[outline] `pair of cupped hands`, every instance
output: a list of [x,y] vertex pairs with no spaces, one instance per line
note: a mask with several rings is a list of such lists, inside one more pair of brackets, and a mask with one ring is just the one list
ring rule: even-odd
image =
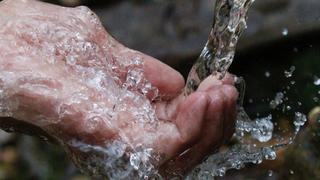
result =
[[[237,91],[233,85],[233,77],[229,73],[222,81],[211,76],[202,82],[196,92],[186,96],[183,91],[185,85],[183,77],[175,70],[151,57],[123,46],[111,37],[105,30],[95,15],[88,9],[84,7],[70,8],[61,7],[32,0],[5,0],[0,3],[0,116],[6,121],[1,121],[3,127],[7,123],[14,125],[19,122],[23,122],[41,129],[51,136],[62,142],[76,139],[88,144],[102,146],[116,139],[127,137],[123,141],[133,146],[137,145],[151,148],[156,152],[164,156],[157,164],[162,171],[178,171],[183,174],[198,164],[210,153],[228,140],[233,134],[236,109]],[[141,104],[149,104],[153,111],[151,119],[156,119],[158,125],[154,127],[137,123],[137,117],[131,109],[139,110],[139,103],[132,102],[137,96]],[[157,88],[158,92],[143,93],[139,87],[134,88],[122,85],[127,81],[128,71],[140,73],[143,78],[143,86],[152,85],[152,90]],[[118,98],[122,99],[122,110],[114,111]],[[28,131],[29,126],[20,126],[20,131]]]

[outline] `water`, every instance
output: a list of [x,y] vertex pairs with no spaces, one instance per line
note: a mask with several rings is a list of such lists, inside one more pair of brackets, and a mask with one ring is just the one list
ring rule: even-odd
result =
[[[49,31],[40,27],[37,35],[42,38],[55,37],[58,33],[65,42],[57,45],[60,54],[67,54],[65,61],[69,74],[75,76],[70,83],[76,82],[85,84],[87,88],[73,88],[63,102],[66,107],[79,107],[83,104],[83,110],[86,115],[83,126],[88,134],[94,133],[95,130],[106,126],[117,131],[117,136],[113,140],[97,144],[92,144],[76,139],[65,140],[61,142],[77,166],[84,172],[95,178],[102,179],[162,179],[157,170],[157,163],[163,158],[162,154],[158,154],[150,143],[157,141],[160,122],[156,116],[152,101],[158,97],[158,90],[144,78],[143,63],[139,56],[124,59],[120,57],[112,57],[113,63],[105,63],[105,55],[100,52],[110,51],[112,42],[106,42],[102,49],[94,43],[86,41],[86,37],[67,29],[60,29],[54,24],[48,23],[48,28],[56,31]],[[210,156],[190,173],[187,179],[201,179],[224,175],[229,169],[241,169],[248,163],[260,164],[265,159],[272,160],[276,158],[276,150],[292,142],[295,136],[307,120],[303,113],[296,113],[293,125],[295,126],[293,135],[290,141],[279,138],[273,143],[269,143],[276,138],[281,137],[274,134],[275,126],[272,121],[272,115],[251,120],[242,107],[245,89],[244,79],[236,78],[236,85],[241,93],[238,102],[238,113],[236,125],[236,131],[233,138],[234,145],[225,148]],[[209,39],[200,56],[191,71],[186,83],[185,94],[189,94],[196,90],[201,81],[210,75],[214,75],[223,78],[233,60],[237,42],[242,32],[246,27],[246,15],[253,0],[216,0],[214,22]],[[93,26],[99,30],[100,24],[95,16],[86,7],[79,7],[76,17],[80,15],[91,22]],[[49,50],[45,55],[54,57],[55,51],[49,51],[56,48],[45,43],[43,49]],[[281,91],[275,98],[275,107],[283,103],[284,95]],[[124,79],[117,78],[115,74],[118,69],[127,69]],[[37,84],[27,84],[23,86],[32,92],[39,90]],[[63,107],[56,108],[62,111],[61,116],[75,115]],[[89,88],[94,88],[100,96],[96,99],[92,99]],[[0,77],[17,77],[10,72],[1,71]],[[70,17],[65,23],[72,25],[78,21],[76,18]],[[294,70],[290,69],[285,76],[291,77]],[[87,62],[82,62],[79,56],[93,61]],[[161,136],[168,135],[169,126]],[[15,118],[19,119],[19,112],[14,112]],[[29,51],[37,52],[38,47]],[[34,31],[26,29],[26,34]],[[42,24],[36,21],[27,23]],[[46,63],[56,63],[54,60]],[[141,135],[138,140],[133,139]],[[85,32],[88,28],[82,28]],[[146,142],[137,143],[142,140]]]
[[[216,176],[223,176],[229,169],[241,169],[248,163],[261,164],[265,159],[270,160],[275,160],[277,150],[293,142],[294,138],[306,121],[306,116],[301,113],[296,113],[293,124],[294,128],[292,135],[289,139],[283,137],[274,132],[276,126],[272,120],[272,115],[251,120],[242,106],[245,89],[245,81],[241,78],[236,78],[235,81],[240,93],[238,104],[238,113],[236,125],[236,131],[233,138],[234,145],[219,150],[218,152],[211,155],[191,172],[185,179],[211,179]],[[123,179],[162,179],[157,171],[156,164],[161,160],[161,155],[157,154],[153,148],[143,145],[132,144],[127,134],[119,129],[119,139],[100,145],[92,145],[76,140],[65,142],[65,146],[71,156],[80,169],[94,177],[98,178]],[[192,68],[188,77],[185,89],[185,94],[187,95],[195,91],[201,82],[210,75],[218,76],[220,79],[223,78],[232,62],[234,57],[237,42],[242,32],[246,27],[246,18],[249,8],[253,1],[251,0],[217,0],[215,6],[214,23],[207,43],[195,64]],[[144,78],[140,60],[130,61],[118,62],[122,66],[128,67],[128,72],[120,91],[115,90],[114,96],[110,101],[116,102],[113,108],[113,113],[108,115],[113,119],[120,118],[116,115],[125,112],[132,112],[133,116],[133,126],[144,128],[149,127],[151,132],[156,132],[159,122],[156,116],[152,105],[146,101],[146,96],[152,92],[151,100],[157,98],[158,91]],[[102,89],[107,88],[100,85],[107,75],[103,74],[95,73],[87,79],[95,80],[89,82],[94,86]],[[282,104],[285,98],[285,92],[279,92],[269,105],[273,108],[275,108]],[[287,78],[292,77],[296,67],[292,67],[284,73]],[[146,133],[144,138],[152,142],[154,137]],[[128,107],[128,102],[133,103],[135,105]],[[74,64],[77,62],[73,62],[71,58],[69,63]],[[266,77],[270,77],[270,73],[266,73]],[[118,67],[111,67],[112,70]]]
[[286,70],[284,71],[285,77],[289,78],[292,77],[293,74],[296,69],[295,66],[291,66],[289,70],[288,71]]
[[210,75],[214,75],[219,76],[220,79],[223,78],[228,69],[232,62],[235,54],[235,48],[241,34],[246,27],[246,23],[247,13],[249,8],[253,1],[254,0],[217,0],[215,5],[214,18],[212,29],[209,36],[208,40],[199,57],[190,72],[186,84],[186,94],[189,94],[197,89],[201,81]]
[[314,76],[314,85],[315,85],[319,86],[320,84],[320,78],[316,76]]
[[[282,133],[287,132],[291,132],[290,138],[284,138],[283,135],[274,132],[275,125],[272,121],[272,116],[251,120],[242,106],[244,92],[244,88],[238,88],[240,92],[240,99],[238,103],[238,115],[236,125],[236,131],[233,138],[236,143],[233,145],[210,156],[192,172],[189,175],[187,179],[211,179],[217,176],[223,176],[227,170],[234,169],[241,169],[247,163],[260,164],[264,159],[275,160],[277,150],[283,148],[292,143],[301,128],[307,120],[306,116],[300,112],[296,112],[292,125],[295,130],[281,129]],[[190,71],[187,81],[185,93],[188,94],[196,90],[201,81],[210,75],[217,76],[223,78],[233,60],[236,45],[240,35],[246,26],[245,22],[248,9],[253,1],[237,0],[231,1],[217,0],[215,8],[214,24],[209,39],[200,56]],[[275,97],[270,103],[271,109],[275,109],[285,101],[285,91],[277,93]],[[283,73],[286,78],[291,78],[297,67],[292,66]],[[244,80],[235,83],[240,87],[244,87]],[[287,37],[288,29],[283,29],[282,34]],[[290,111],[292,106],[286,105],[284,111]],[[270,77],[268,70],[265,74],[266,77]],[[315,85],[319,81],[315,77]],[[289,85],[286,90],[291,90]],[[291,83],[293,86],[295,83]]]
[[284,93],[282,92],[278,92],[275,97],[274,100],[273,99],[270,103],[270,107],[273,109],[277,108],[278,106],[282,104],[284,100],[283,101],[284,97]]
[[289,32],[287,28],[283,28],[282,30],[282,34],[283,36],[287,36]]

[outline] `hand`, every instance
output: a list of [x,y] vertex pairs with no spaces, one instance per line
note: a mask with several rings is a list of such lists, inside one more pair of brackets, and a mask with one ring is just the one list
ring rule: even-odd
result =
[[[134,149],[139,146],[150,148],[162,157],[156,163],[164,175],[173,172],[184,173],[202,161],[205,156],[221,145],[232,136],[236,109],[236,101],[238,94],[233,85],[233,79],[231,75],[220,81],[212,77],[205,80],[200,86],[197,91],[187,97],[183,95],[184,80],[180,74],[168,66],[151,57],[125,47],[117,42],[106,32],[97,18],[90,10],[84,7],[72,8],[65,8],[30,0],[6,0],[0,3],[0,83],[0,114],[3,118],[8,117],[28,123],[40,128],[64,144],[69,145],[74,139],[88,144],[102,147],[115,140],[120,140],[129,145]],[[74,152],[74,156],[80,155]]]

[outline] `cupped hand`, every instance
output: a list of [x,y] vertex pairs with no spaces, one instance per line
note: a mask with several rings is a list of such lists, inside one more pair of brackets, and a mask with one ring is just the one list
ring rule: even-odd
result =
[[185,173],[200,162],[211,152],[220,146],[232,136],[236,111],[236,101],[238,94],[233,84],[233,77],[228,74],[222,81],[210,76],[199,87],[197,91],[188,96],[183,94],[184,80],[180,74],[170,67],[151,57],[125,47],[112,38],[105,30],[95,15],[86,7],[68,8],[47,4],[32,0],[6,0],[0,3],[0,70],[0,115],[4,118],[8,117],[34,125],[44,130],[51,136],[66,144],[75,139],[91,145],[103,146],[117,139],[129,144],[132,148],[141,147],[150,148],[161,157],[156,164],[163,174],[169,174],[173,172],[181,174]]

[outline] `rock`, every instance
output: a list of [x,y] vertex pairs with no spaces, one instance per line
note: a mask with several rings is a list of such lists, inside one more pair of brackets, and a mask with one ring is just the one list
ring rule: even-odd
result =
[[[182,0],[176,0],[174,1],[159,1],[136,4],[129,1],[123,1],[109,8],[97,7],[93,9],[99,16],[111,34],[126,45],[162,59],[167,63],[171,65],[177,65],[181,59],[194,58],[198,55],[206,41],[212,20],[213,0],[195,0],[186,2]],[[238,45],[239,51],[244,50],[255,46],[304,33],[320,30],[320,10],[320,0],[265,0],[263,1],[256,1],[249,13],[248,28]]]

